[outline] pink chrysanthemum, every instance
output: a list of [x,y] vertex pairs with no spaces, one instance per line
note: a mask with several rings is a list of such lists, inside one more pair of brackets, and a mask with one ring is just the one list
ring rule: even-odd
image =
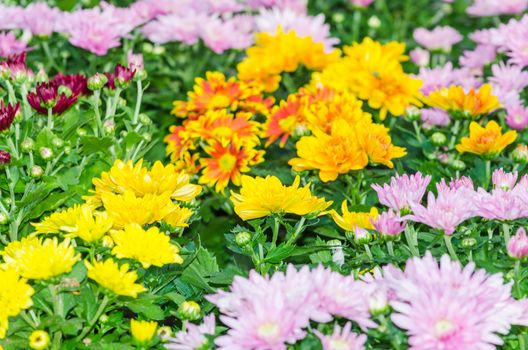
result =
[[516,14],[522,12],[528,8],[528,0],[503,0],[499,1],[495,0],[474,0],[473,4],[467,8],[466,12],[470,15],[483,17],[484,16],[493,16],[509,14]]
[[474,207],[471,200],[473,196],[473,191],[463,187],[457,189],[444,189],[438,192],[437,198],[432,192],[428,192],[427,201],[427,207],[419,204],[411,204],[412,215],[407,216],[406,218],[413,221],[422,223],[432,228],[442,230],[445,235],[452,235],[458,225],[474,216]]
[[404,174],[402,175],[396,175],[391,178],[390,184],[384,184],[382,188],[378,183],[371,186],[377,192],[378,198],[380,203],[392,209],[397,212],[399,212],[403,209],[407,209],[414,203],[420,203],[423,196],[431,180],[431,175],[423,176],[419,171],[413,175]]
[[496,57],[496,48],[491,45],[478,45],[474,50],[468,51],[469,50],[464,51],[462,56],[459,59],[460,65],[464,68],[480,73],[482,72],[483,67],[490,63],[494,61]]
[[409,336],[409,350],[430,350],[447,349],[454,350],[481,349],[491,350],[504,343],[498,334],[507,334],[512,324],[523,323],[522,317],[524,312],[523,305],[511,298],[511,284],[504,284],[501,274],[489,275],[483,270],[475,270],[475,264],[471,262],[463,269],[459,262],[453,261],[445,254],[442,258],[439,265],[428,251],[424,258],[413,258],[408,261],[403,273],[399,269],[384,267],[384,278],[397,299],[391,301],[394,312],[391,318],[396,325],[406,331]]
[[427,108],[421,110],[421,120],[425,125],[426,127],[441,126],[447,126],[450,122],[450,118],[448,113],[442,110],[434,108]]
[[427,30],[426,28],[416,28],[413,34],[413,37],[417,43],[430,50],[441,50],[449,52],[454,44],[460,42],[463,38],[461,34],[455,29],[451,27],[447,26],[438,26],[431,30]]
[[506,110],[507,110],[506,122],[509,127],[516,130],[521,130],[525,129],[528,125],[528,108],[520,104],[516,104],[508,106]]
[[2,33],[0,31],[0,57],[7,57],[25,52],[27,49],[27,45],[24,41],[17,40],[16,36],[12,32]]
[[207,16],[190,11],[186,16],[170,15],[160,16],[155,20],[148,23],[142,29],[142,33],[151,41],[158,44],[163,44],[174,41],[182,42],[188,45],[194,44],[198,41],[200,34],[200,30],[199,23],[205,23]]
[[288,9],[300,14],[307,14],[307,0],[246,0],[247,4],[253,9],[276,8],[283,10],[284,9]]
[[367,338],[365,334],[359,335],[356,334],[351,331],[351,323],[348,321],[342,329],[337,323],[334,328],[333,334],[329,335],[325,335],[320,332],[316,330],[314,332],[319,338],[321,342],[323,350],[361,350],[365,349],[365,345]]
[[43,2],[35,2],[30,4],[24,9],[22,22],[21,26],[26,29],[30,30],[33,35],[51,35],[55,29],[55,24],[59,19],[60,14],[61,16],[61,11],[56,8],[51,7]]
[[518,176],[518,172],[514,172],[510,173],[506,172],[501,168],[494,171],[492,175],[492,182],[495,188],[500,189],[506,191],[510,190],[514,188],[517,182]]
[[375,220],[371,219],[373,225],[377,232],[383,235],[390,236],[396,236],[403,232],[407,223],[397,214],[390,210],[389,211],[381,213]]
[[515,235],[508,241],[507,246],[507,250],[509,255],[514,258],[519,259],[523,259],[528,256],[528,237],[524,228],[520,227],[517,231]]
[[528,216],[528,209],[523,202],[517,195],[516,191],[508,191],[501,189],[494,189],[489,193],[480,187],[477,192],[474,201],[476,209],[475,213],[476,215],[486,219],[503,220],[515,220]]
[[205,23],[200,24],[200,36],[206,46],[216,53],[219,54],[229,49],[243,49],[251,45],[253,41],[253,36],[251,32],[242,30],[238,26],[239,23],[236,17],[222,20],[219,16],[212,16],[207,19]]
[[209,344],[209,340],[207,339],[207,335],[214,335],[215,331],[216,323],[214,314],[211,314],[204,317],[203,323],[200,325],[195,325],[185,320],[183,329],[185,329],[175,334],[175,337],[169,337],[164,339],[169,343],[165,344],[165,348],[171,350],[192,350],[205,348]]
[[409,52],[409,56],[412,62],[416,64],[417,66],[421,67],[425,67],[429,65],[430,59],[430,52],[421,48],[415,48]]

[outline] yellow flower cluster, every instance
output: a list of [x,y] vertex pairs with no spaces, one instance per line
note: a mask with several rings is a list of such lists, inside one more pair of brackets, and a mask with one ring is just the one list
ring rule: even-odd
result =
[[165,139],[167,146],[167,152],[178,168],[193,174],[201,172],[200,183],[215,187],[216,191],[221,192],[230,182],[239,186],[241,174],[250,170],[251,167],[263,161],[264,151],[259,149],[262,130],[262,124],[254,119],[257,114],[267,115],[274,99],[263,97],[262,90],[255,85],[245,83],[232,78],[226,79],[222,73],[216,72],[208,72],[205,79],[197,78],[194,90],[189,93],[188,101],[175,101],[173,113],[177,116],[186,118],[180,126],[171,126],[170,133]]
[[[143,166],[142,160],[135,164],[118,160],[110,170],[93,180],[94,188],[84,203],[52,214],[38,223],[34,223],[35,233],[10,243],[0,252],[0,340],[6,336],[9,318],[32,306],[33,288],[28,284],[27,280],[39,280],[43,283],[55,283],[60,276],[68,273],[84,258],[87,276],[108,291],[121,296],[135,297],[147,289],[138,282],[138,274],[126,263],[119,263],[116,259],[125,259],[137,262],[145,268],[184,263],[178,246],[171,242],[170,236],[160,230],[158,226],[151,226],[161,222],[177,227],[183,227],[192,214],[192,210],[177,203],[191,201],[201,192],[201,186],[190,183],[190,177],[172,165],[164,166],[158,161],[149,169]],[[81,256],[84,252],[98,246],[116,258],[106,256],[100,262],[91,254],[91,260]],[[112,249],[107,249],[109,241]],[[44,235],[55,235],[48,238]]]
[[413,105],[421,106],[419,90],[422,84],[420,80],[413,78],[404,72],[401,62],[409,59],[404,55],[405,45],[401,43],[393,42],[384,45],[367,37],[363,41],[344,48],[344,57],[329,65],[321,73],[313,73],[312,84],[320,84],[338,91],[349,91],[359,98],[368,102],[369,107],[379,110],[380,119],[384,120],[388,112],[397,117],[405,113],[406,108]]
[[322,43],[315,43],[310,36],[302,37],[297,36],[296,31],[290,31],[286,33],[280,29],[275,34],[265,33],[258,33],[256,36],[256,42],[254,46],[246,50],[247,57],[237,65],[238,75],[241,80],[247,82],[255,83],[263,87],[266,92],[273,92],[277,89],[281,80],[281,74],[284,72],[292,72],[303,66],[311,70],[322,70],[330,64],[337,61],[340,56],[340,51],[336,49],[330,52],[326,52]]
[[299,187],[300,183],[300,179],[298,175],[291,186],[285,186],[276,176],[267,176],[266,178],[258,177],[243,176],[240,193],[231,192],[231,200],[234,204],[235,211],[239,217],[245,221],[267,216],[274,214],[294,214],[299,216],[320,214],[332,204],[332,202],[328,202],[323,198],[313,196],[308,185],[304,187]]
[[[335,180],[339,174],[345,174],[353,170],[359,170],[364,168],[369,164],[381,164],[393,168],[392,159],[403,157],[407,153],[403,148],[394,146],[385,126],[373,122],[371,115],[362,110],[362,102],[358,100],[349,92],[332,92],[323,87],[322,92],[313,94],[308,98],[300,98],[305,106],[300,106],[299,110],[304,119],[298,125],[304,125],[307,130],[311,131],[311,135],[301,137],[296,144],[297,158],[291,159],[289,163],[295,171],[318,170],[320,179],[325,182]],[[280,122],[274,124],[280,126]],[[274,132],[277,134],[283,130]]]

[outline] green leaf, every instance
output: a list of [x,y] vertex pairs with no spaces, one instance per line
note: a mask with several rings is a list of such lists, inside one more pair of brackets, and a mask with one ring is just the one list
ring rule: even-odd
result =
[[156,320],[160,320],[164,319],[165,315],[163,311],[159,305],[153,304],[151,300],[138,299],[133,301],[126,303],[126,306],[132,311],[138,314],[140,314],[148,319]]
[[166,294],[165,293],[164,297],[170,300],[176,304],[179,305],[185,301],[186,299],[184,296],[178,293],[174,292],[171,292]]
[[268,254],[266,256],[264,260],[266,262],[272,263],[274,264],[279,263],[290,256],[295,249],[295,246],[283,243],[274,249],[270,250]]
[[87,135],[80,138],[80,143],[82,147],[81,154],[88,155],[94,153],[101,152],[106,154],[110,154],[109,148],[114,145],[114,140],[110,137],[99,138],[91,135]]
[[132,146],[134,146],[138,143],[143,139],[141,135],[134,131],[129,131],[131,132],[128,132],[124,139],[126,147],[129,148]]

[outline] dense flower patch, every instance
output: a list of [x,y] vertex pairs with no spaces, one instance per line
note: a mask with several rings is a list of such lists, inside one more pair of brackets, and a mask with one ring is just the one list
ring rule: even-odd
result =
[[528,235],[528,136],[528,0],[423,0],[390,2],[385,0],[152,0],[60,2],[7,1],[0,5],[0,349],[331,350],[394,349],[437,350],[498,349],[524,350],[528,348]]

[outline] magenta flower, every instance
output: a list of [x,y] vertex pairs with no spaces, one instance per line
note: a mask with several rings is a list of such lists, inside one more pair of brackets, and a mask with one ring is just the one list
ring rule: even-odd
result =
[[421,114],[421,120],[427,127],[440,126],[447,126],[450,122],[450,118],[448,113],[442,110],[434,108],[426,108],[420,110]]
[[426,95],[433,91],[456,84],[465,87],[473,87],[475,84],[473,76],[467,69],[454,69],[452,63],[448,62],[444,66],[440,66],[433,68],[429,68],[421,67],[417,76],[417,78],[423,81],[423,84],[420,90]]
[[3,33],[0,32],[0,57],[8,57],[14,55],[21,54],[27,50],[27,45],[25,42],[17,40],[15,35],[11,32]]
[[108,80],[107,87],[113,90],[117,87],[123,88],[127,86],[127,84],[131,81],[134,76],[136,71],[124,66],[120,64],[117,64],[114,69],[114,73],[104,73]]
[[52,114],[62,114],[76,102],[78,96],[73,94],[67,97],[65,93],[59,93],[59,84],[52,82],[37,84],[35,91],[28,94],[27,99],[30,105],[39,113],[44,115],[48,115],[48,109],[52,109]]
[[8,152],[1,150],[0,151],[0,166],[3,165],[9,164],[11,160],[11,154]]
[[373,225],[377,232],[383,235],[388,236],[396,236],[403,232],[407,223],[397,214],[390,210],[381,214],[374,220],[371,219]]
[[14,105],[6,104],[5,105],[3,101],[0,101],[0,132],[2,132],[9,129],[15,118],[15,117],[19,110],[20,105],[18,103]]
[[458,225],[474,216],[474,208],[471,199],[474,192],[464,187],[457,190],[447,189],[439,192],[436,198],[432,192],[428,192],[427,203],[427,207],[419,204],[411,203],[411,209],[413,214],[406,217],[406,219],[422,223],[432,228],[440,230],[447,235],[452,235]]
[[525,129],[528,125],[528,108],[520,104],[508,106],[506,110],[507,110],[506,122],[509,127],[516,130],[521,130]]
[[321,342],[323,350],[334,350],[338,349],[355,350],[361,350],[365,349],[365,343],[367,339],[366,334],[358,335],[351,331],[351,323],[348,321],[342,329],[337,323],[334,327],[333,335],[325,335],[315,329],[314,332],[319,338]]
[[429,65],[430,59],[430,52],[421,48],[416,48],[412,50],[411,50],[409,54],[411,61],[420,67],[425,67]]
[[377,192],[378,198],[380,203],[398,212],[404,209],[409,209],[412,203],[420,203],[421,200],[431,180],[430,174],[424,177],[418,172],[413,175],[404,174],[402,175],[396,175],[391,178],[390,184],[384,184],[382,188],[378,183],[371,186]]
[[209,343],[207,335],[213,336],[215,333],[216,322],[214,313],[204,317],[203,323],[200,325],[195,325],[185,320],[183,330],[175,334],[175,337],[164,338],[168,343],[164,345],[165,348],[171,350],[194,350],[196,349],[205,348]]
[[55,23],[59,21],[61,11],[56,8],[51,7],[44,2],[35,2],[29,4],[23,11],[22,27],[31,31],[32,35],[51,35],[55,29]]
[[429,252],[422,258],[412,258],[407,262],[404,272],[390,266],[384,267],[384,279],[396,297],[391,302],[394,312],[391,318],[395,325],[405,330],[409,337],[409,350],[440,349],[493,349],[504,342],[497,334],[508,334],[512,324],[523,324],[522,316],[525,310],[523,304],[514,300],[511,296],[511,284],[504,284],[501,274],[489,275],[483,270],[476,270],[473,261],[463,268],[459,262],[453,261],[446,255],[442,257],[439,265]]
[[509,255],[513,258],[519,259],[523,259],[528,256],[528,237],[524,228],[520,227],[517,231],[515,235],[508,241],[507,246],[507,250]]
[[463,39],[462,35],[455,29],[451,27],[447,26],[438,26],[431,30],[427,30],[426,28],[418,28],[414,30],[413,37],[417,43],[421,45],[429,50],[440,50],[448,52],[450,51],[453,45],[459,42]]
[[510,63],[518,65],[522,67],[528,66],[528,17],[526,14],[521,20],[511,20],[506,25],[502,25],[499,29],[504,38],[500,45],[510,59]]
[[65,74],[59,73],[50,81],[52,82],[60,87],[61,86],[67,87],[72,93],[72,94],[77,96],[90,94],[87,85],[87,79],[84,75],[80,74],[71,74],[67,75]]

